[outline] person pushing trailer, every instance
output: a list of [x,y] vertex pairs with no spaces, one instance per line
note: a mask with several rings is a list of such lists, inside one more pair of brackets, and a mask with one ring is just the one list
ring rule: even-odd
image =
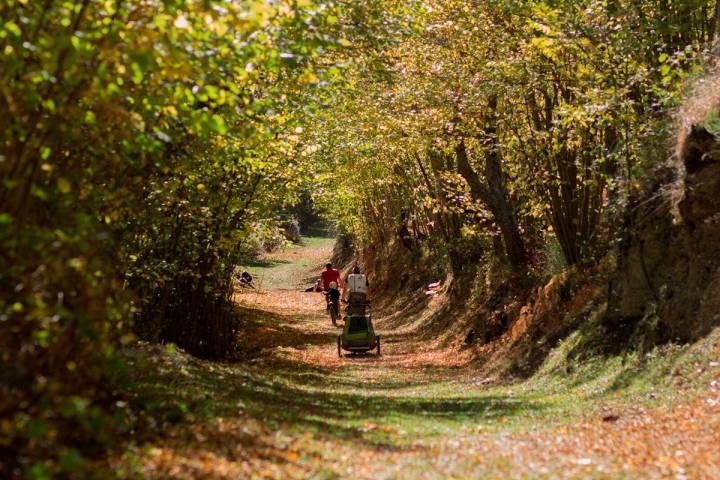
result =
[[349,305],[357,304],[361,305],[367,303],[367,295],[369,284],[367,276],[361,273],[359,267],[355,266],[351,274],[348,275],[343,286],[343,295]]

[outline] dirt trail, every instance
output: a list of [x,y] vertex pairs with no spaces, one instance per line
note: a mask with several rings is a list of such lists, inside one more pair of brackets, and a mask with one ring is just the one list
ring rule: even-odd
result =
[[540,390],[522,384],[490,386],[475,369],[464,366],[468,359],[462,354],[431,350],[406,334],[397,333],[381,320],[376,323],[384,339],[382,358],[374,355],[338,357],[334,342],[338,332],[325,313],[322,295],[300,292],[298,287],[329,255],[330,241],[314,239],[309,247],[285,252],[255,266],[253,272],[265,287],[236,295],[240,307],[250,310],[240,343],[247,360],[232,365],[203,362],[178,353],[162,361],[174,385],[182,391],[191,412],[167,434],[133,453],[141,476],[156,478],[356,478],[366,479],[521,478],[720,478],[720,394],[715,382],[700,399],[674,404],[669,410],[632,408],[594,397],[592,392]]

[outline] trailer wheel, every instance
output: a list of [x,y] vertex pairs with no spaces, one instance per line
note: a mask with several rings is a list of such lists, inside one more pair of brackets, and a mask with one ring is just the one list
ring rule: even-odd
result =
[[342,358],[341,347],[342,337],[340,334],[337,339],[337,345],[338,357]]
[[381,354],[381,349],[380,340],[380,336],[377,336],[377,347],[376,345],[377,355],[380,356]]

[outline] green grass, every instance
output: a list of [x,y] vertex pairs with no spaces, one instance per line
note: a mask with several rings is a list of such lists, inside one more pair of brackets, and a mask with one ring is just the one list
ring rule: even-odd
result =
[[[299,448],[299,463],[314,473],[313,478],[344,478],[337,465],[346,465],[351,451],[409,453],[422,449],[436,449],[450,441],[467,442],[480,432],[487,436],[525,434],[584,419],[598,419],[606,408],[622,413],[625,409],[666,404],[690,398],[720,372],[714,361],[720,339],[720,328],[704,340],[689,346],[666,346],[641,355],[636,353],[605,357],[598,356],[580,363],[558,359],[572,349],[573,337],[558,347],[538,374],[526,381],[489,387],[475,384],[476,372],[438,367],[399,368],[359,356],[338,369],[325,368],[278,358],[267,358],[258,362],[218,363],[202,361],[173,350],[133,350],[128,353],[133,373],[126,388],[137,396],[133,407],[159,424],[155,431],[164,432],[169,426],[214,425],[218,418],[232,419],[252,425],[228,441],[247,444],[250,453],[257,442],[281,451],[287,443]],[[491,475],[512,474],[514,467],[499,456],[483,460]],[[416,469],[419,475],[429,466],[421,455],[404,467],[403,475]],[[163,436],[146,438],[143,451],[165,443]],[[463,459],[452,468],[461,473],[467,467],[463,465]]]
[[[430,369],[413,370],[363,365],[363,357],[358,357],[357,363],[338,369],[324,369],[296,363],[276,361],[258,367],[242,364],[222,364],[199,361],[176,352],[163,353],[164,359],[154,366],[150,365],[151,357],[138,356],[135,361],[140,363],[138,371],[146,372],[146,376],[134,379],[132,390],[139,392],[148,406],[175,404],[184,405],[193,419],[205,419],[236,414],[240,403],[244,412],[271,425],[285,424],[299,432],[311,430],[338,438],[355,438],[371,444],[402,445],[412,438],[431,438],[470,426],[480,425],[489,430],[524,431],[540,424],[562,423],[592,412],[605,400],[618,405],[632,405],[674,401],[691,395],[720,371],[717,365],[710,367],[711,353],[720,338],[720,330],[693,346],[665,346],[644,355],[631,354],[597,359],[578,366],[572,374],[546,369],[525,382],[491,387],[477,386],[463,372],[454,380],[450,372],[435,372]],[[363,432],[361,427],[368,422],[391,427],[388,432],[375,430]]]
[[[437,456],[452,455],[447,442],[465,445],[477,440],[478,432],[493,439],[512,434],[527,434],[584,419],[596,420],[609,410],[620,413],[640,407],[667,405],[696,396],[720,371],[716,356],[720,348],[720,327],[696,344],[659,346],[647,352],[633,351],[612,355],[602,353],[603,336],[599,314],[590,318],[553,350],[538,372],[527,380],[489,386],[477,381],[485,377],[480,369],[437,366],[404,366],[370,356],[351,357],[332,368],[287,358],[276,350],[245,362],[219,363],[198,360],[172,349],[148,348],[127,351],[131,375],[123,382],[142,423],[156,426],[151,434],[138,439],[147,451],[168,441],[158,433],[174,427],[187,430],[200,426],[209,431],[208,437],[227,435],[213,430],[219,419],[230,419],[242,426],[223,442],[241,444],[247,453],[263,459],[267,449],[287,452],[287,444],[296,447],[302,472],[287,476],[298,478],[347,478],[346,466],[358,464],[352,456],[368,453],[403,454],[402,475],[388,478],[424,477]],[[334,240],[315,236],[307,239],[296,259],[292,249],[266,258],[251,267],[267,288],[277,288],[289,281],[297,282],[323,262]],[[498,453],[482,459],[482,463],[459,456],[449,471],[498,478],[517,475],[513,464]],[[334,349],[331,332],[328,340],[315,334],[307,345],[295,345],[299,349]],[[268,326],[282,328],[277,316],[258,313],[257,321]],[[125,463],[137,462],[138,449],[129,448]],[[435,452],[432,458],[415,453],[426,450]],[[316,251],[316,257],[305,255],[309,251]],[[273,459],[286,467],[289,462]],[[528,478],[553,478],[540,475]]]
[[[254,283],[260,290],[283,289],[295,289],[309,285],[319,274],[321,266],[326,260],[331,252],[335,239],[327,236],[316,236],[314,237],[302,237],[302,245],[292,245],[283,251],[265,255],[257,260],[249,262],[241,266],[241,270],[247,270],[254,278]],[[307,255],[308,250],[318,252],[314,255]]]
[[543,411],[551,416],[544,421],[560,421],[560,412],[569,419],[593,415],[602,408],[608,406],[619,409],[646,406],[670,405],[675,402],[692,398],[705,389],[712,379],[720,375],[720,366],[716,361],[720,343],[720,327],[705,338],[691,345],[667,345],[655,347],[650,352],[630,351],[614,355],[604,355],[596,351],[579,358],[571,358],[570,354],[586,347],[582,338],[588,331],[577,330],[554,350],[538,373],[527,381],[507,387],[508,391],[520,396],[534,397],[550,407]]

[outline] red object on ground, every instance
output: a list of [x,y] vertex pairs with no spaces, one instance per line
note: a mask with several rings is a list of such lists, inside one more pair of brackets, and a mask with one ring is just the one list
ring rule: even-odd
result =
[[340,283],[340,275],[339,271],[333,268],[333,269],[326,270],[322,271],[321,276],[322,287],[325,289],[328,289],[331,282],[334,281],[339,285]]

